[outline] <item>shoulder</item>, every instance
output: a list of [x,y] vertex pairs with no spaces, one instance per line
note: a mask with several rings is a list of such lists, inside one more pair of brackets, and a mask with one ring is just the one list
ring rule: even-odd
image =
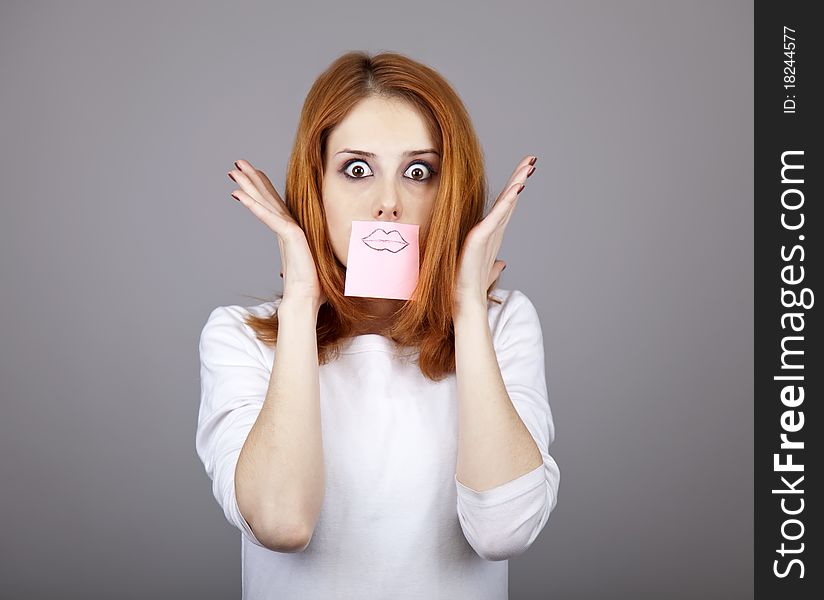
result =
[[274,313],[281,299],[279,296],[273,300],[250,306],[234,305],[228,305],[218,306],[213,309],[206,320],[206,325],[218,323],[226,325],[235,324],[245,324],[245,319],[252,314],[261,317],[267,317]]
[[253,329],[246,323],[246,319],[251,315],[262,317],[268,317],[274,313],[280,300],[279,296],[274,300],[250,306],[234,305],[228,305],[218,306],[211,310],[201,331],[200,338],[200,352],[208,351],[210,348],[230,346],[257,355],[261,354],[260,347],[261,343],[257,338]]
[[535,306],[526,294],[520,290],[515,289],[509,290],[496,288],[490,295],[501,300],[500,304],[492,301],[488,301],[488,312],[490,328],[496,338],[505,331],[509,331],[527,328],[540,330],[540,320]]

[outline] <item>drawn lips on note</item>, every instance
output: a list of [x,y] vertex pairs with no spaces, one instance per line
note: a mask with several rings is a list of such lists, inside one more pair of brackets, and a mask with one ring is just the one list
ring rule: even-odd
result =
[[399,252],[409,245],[409,244],[397,230],[392,230],[388,232],[381,227],[372,231],[368,236],[361,238],[364,243],[369,247],[377,251],[386,250],[395,253]]

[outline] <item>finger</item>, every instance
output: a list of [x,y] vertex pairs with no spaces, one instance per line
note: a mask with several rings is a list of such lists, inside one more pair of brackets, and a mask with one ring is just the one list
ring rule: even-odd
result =
[[504,195],[504,199],[494,207],[492,212],[477,226],[477,235],[486,242],[483,242],[489,247],[494,248],[494,255],[500,249],[505,231],[515,207],[517,201],[519,190],[523,190],[522,184],[517,184]]
[[530,169],[534,169],[534,167],[527,164],[525,170],[518,174],[519,176],[515,178],[511,185],[502,192],[491,209],[490,214],[497,213],[491,218],[496,227],[507,215],[511,214],[518,195],[522,192],[526,185],[526,179],[531,173]]
[[262,170],[255,170],[264,185],[269,193],[277,200],[281,202],[285,202],[283,200],[269,179]]
[[527,155],[519,162],[503,189],[504,191],[499,197],[499,198],[516,183],[525,183],[527,178],[534,170],[534,166],[537,160],[537,157],[533,155]]
[[278,208],[283,207],[283,212],[287,218],[297,223],[294,214],[288,206],[283,198],[279,194],[274,186],[262,170],[256,170],[256,172],[261,179],[263,184],[275,200],[275,204]]
[[498,279],[503,271],[506,267],[506,263],[501,260],[496,260],[492,267],[488,281],[487,285],[487,289]]
[[240,159],[241,160],[235,161],[235,166],[240,170],[249,176],[249,177],[258,187],[267,191],[272,197],[274,199],[280,202],[283,202],[283,200],[269,179],[264,172],[255,168],[248,161]]
[[[519,184],[517,184],[517,189],[514,190],[514,196],[510,196],[511,201],[507,203],[508,205],[508,209],[502,223],[502,227],[506,227],[516,206],[519,195],[526,187],[526,181],[525,179]],[[526,171],[526,178],[530,177],[535,172],[535,167],[533,163]],[[512,193],[512,188],[508,191]]]
[[510,204],[503,221],[501,227],[505,228],[508,224],[514,211],[520,197],[525,187],[521,187],[516,192],[514,198]]
[[254,215],[272,230],[280,235],[285,234],[285,227],[290,223],[284,217],[265,205],[259,202],[249,194],[242,190],[236,190],[231,194],[251,211]]
[[267,199],[268,192],[265,192],[265,188],[259,189],[257,183],[253,182],[247,174],[239,170],[231,170],[228,175],[240,188],[244,192],[254,199],[257,202],[264,205],[268,208],[274,210],[274,203]]
[[245,191],[259,202],[266,205],[270,208],[277,210],[283,203],[270,181],[268,184],[261,178],[259,172],[247,161],[243,160],[239,160],[234,163],[238,168],[229,172],[229,176]]
[[280,271],[280,277],[284,279],[284,272],[286,268],[286,263],[285,259],[283,242],[280,236],[277,236],[278,245],[279,247],[281,268]]
[[524,188],[524,184],[516,182],[506,190],[502,194],[489,213],[483,220],[480,227],[485,232],[490,235],[508,221],[508,216],[511,214],[519,194]]

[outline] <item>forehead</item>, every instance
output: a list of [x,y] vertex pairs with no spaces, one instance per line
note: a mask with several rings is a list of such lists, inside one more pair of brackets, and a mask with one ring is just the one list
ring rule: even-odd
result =
[[401,100],[376,97],[369,97],[356,104],[346,116],[330,134],[328,141],[329,149],[334,153],[346,147],[355,148],[380,154],[400,154],[408,149],[428,147],[433,145],[426,123],[414,106]]

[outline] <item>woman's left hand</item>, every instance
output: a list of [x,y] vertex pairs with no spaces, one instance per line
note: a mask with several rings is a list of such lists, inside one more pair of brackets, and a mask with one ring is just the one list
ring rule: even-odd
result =
[[504,232],[517,202],[518,196],[524,187],[527,179],[533,172],[537,156],[526,156],[519,163],[487,216],[474,226],[467,235],[461,253],[455,287],[453,310],[453,319],[462,310],[474,306],[487,307],[487,291],[506,266],[505,262],[497,259],[497,254],[500,249]]

